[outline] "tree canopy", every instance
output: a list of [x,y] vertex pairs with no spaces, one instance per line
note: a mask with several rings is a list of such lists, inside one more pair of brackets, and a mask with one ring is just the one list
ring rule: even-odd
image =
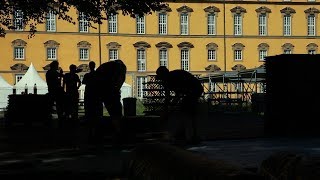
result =
[[6,29],[12,30],[16,29],[15,22],[12,18],[19,16],[20,23],[24,26],[30,25],[30,34],[32,37],[37,30],[37,24],[42,24],[46,22],[46,14],[50,12],[54,13],[57,17],[70,23],[75,24],[75,20],[68,13],[71,8],[75,8],[79,11],[85,14],[90,26],[95,28],[91,23],[96,23],[101,24],[103,20],[107,19],[109,15],[118,13],[121,11],[123,15],[127,15],[134,17],[137,15],[141,16],[145,14],[150,14],[155,11],[157,11],[167,6],[168,5],[161,0],[0,0],[0,36],[4,37],[6,33]]

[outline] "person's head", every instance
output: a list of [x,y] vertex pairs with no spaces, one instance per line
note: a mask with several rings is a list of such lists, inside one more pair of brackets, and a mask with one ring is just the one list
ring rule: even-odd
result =
[[69,66],[69,68],[70,72],[75,73],[77,69],[76,65],[72,64]]
[[50,69],[54,70],[58,70],[59,65],[58,61],[52,61],[49,66],[50,66]]
[[95,65],[96,65],[94,61],[90,61],[89,63],[89,67],[90,71],[94,71],[95,69]]
[[169,71],[166,66],[160,66],[156,71],[156,79],[161,80],[166,80],[169,73]]

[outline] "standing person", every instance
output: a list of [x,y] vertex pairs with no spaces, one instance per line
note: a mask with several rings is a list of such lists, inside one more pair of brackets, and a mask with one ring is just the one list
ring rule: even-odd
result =
[[97,77],[95,69],[95,62],[91,61],[90,63],[89,61],[89,66],[90,72],[85,74],[83,79],[82,84],[85,84],[84,100],[85,114],[86,120],[90,128],[89,141],[96,141],[101,132],[96,132],[100,130],[100,119],[103,113],[103,108],[102,103],[99,99],[98,91],[97,86]]
[[59,124],[63,122],[64,116],[64,91],[62,85],[61,87],[61,82],[63,75],[63,71],[61,68],[59,73],[58,71],[59,65],[58,61],[52,61],[50,64],[50,68],[46,73],[46,80],[48,88],[48,92],[50,103],[51,108],[54,104],[55,102],[56,107],[57,115],[58,113]]
[[63,89],[65,89],[66,95],[66,104],[68,107],[66,113],[67,118],[69,118],[70,115],[72,121],[75,122],[78,120],[78,110],[79,94],[78,89],[81,85],[81,82],[79,77],[76,73],[77,69],[76,65],[72,64],[69,67],[70,72],[65,74],[63,80]]
[[183,126],[178,133],[177,136],[182,136],[182,141],[183,140],[187,141],[187,143],[196,143],[199,141],[197,132],[196,123],[196,109],[198,101],[204,91],[203,87],[200,82],[195,76],[188,72],[184,70],[176,70],[170,71],[164,66],[160,66],[156,72],[156,78],[161,80],[167,95],[169,91],[174,91],[175,95],[173,102],[181,104],[181,108],[183,113],[189,116],[183,123],[182,121]]
[[96,70],[98,78],[99,86],[99,90],[102,102],[109,113],[115,130],[115,141],[118,142],[121,135],[121,124],[122,113],[121,94],[120,89],[125,81],[126,75],[126,71],[127,69],[125,64],[120,60],[111,61],[101,64]]

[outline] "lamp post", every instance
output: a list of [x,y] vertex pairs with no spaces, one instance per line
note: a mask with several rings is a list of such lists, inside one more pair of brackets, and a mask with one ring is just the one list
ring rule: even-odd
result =
[[223,39],[224,47],[224,72],[226,72],[227,61],[226,56],[226,14],[225,9],[226,11],[225,4],[226,0],[223,0],[223,10],[224,14],[223,17],[224,21],[223,19],[224,27]]
[[102,64],[101,59],[101,25],[99,21],[98,28],[98,32],[99,46],[99,65],[101,65]]

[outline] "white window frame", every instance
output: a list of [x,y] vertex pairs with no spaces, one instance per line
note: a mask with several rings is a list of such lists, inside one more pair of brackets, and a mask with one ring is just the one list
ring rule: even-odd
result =
[[145,84],[143,84],[147,82],[147,77],[143,76],[137,76],[136,79],[136,87],[137,93],[136,95],[138,99],[142,99],[146,94],[147,93],[142,90],[145,89]]
[[146,50],[144,49],[137,49],[137,71],[140,72],[145,72],[146,70]]
[[207,50],[208,54],[208,61],[216,61],[216,50],[214,49],[209,49]]
[[160,49],[159,52],[159,64],[160,66],[164,66],[168,67],[168,50],[164,48],[162,49]]
[[86,16],[83,12],[79,12],[79,32],[85,33],[89,32],[89,23]]
[[159,23],[158,21],[159,27],[159,34],[166,35],[167,33],[167,13],[159,13],[159,17],[158,19]]
[[207,16],[207,31],[208,35],[216,35],[216,15],[213,13],[209,13]]
[[108,18],[108,32],[111,33],[117,33],[117,29],[118,29],[117,25],[118,23],[117,21],[118,17],[117,19],[117,14],[113,15],[110,15]]
[[56,15],[52,12],[54,11],[49,11],[46,16],[46,31],[51,32],[55,32],[56,30]]
[[283,54],[292,54],[292,50],[289,49],[285,49],[283,52]]
[[118,49],[109,49],[109,61],[113,61],[119,59],[118,56]]
[[14,59],[18,60],[22,60],[25,59],[25,47],[14,47]]
[[180,16],[180,34],[183,35],[188,35],[189,33],[189,14],[187,13],[181,13]]
[[242,15],[240,14],[234,14],[234,35],[242,35]]
[[136,30],[137,34],[145,34],[145,16],[139,17],[138,15],[136,18]]
[[307,21],[307,35],[310,36],[315,36],[316,34],[316,19],[315,15],[311,14],[309,16],[308,14]]
[[268,52],[267,50],[259,50],[259,61],[265,61],[265,57],[267,56]]
[[259,25],[259,35],[262,36],[266,36],[267,34],[267,14],[259,14],[258,20],[259,22],[258,21]]
[[22,10],[15,10],[14,13],[14,23],[15,31],[23,31],[24,29],[23,18],[23,14]]
[[89,48],[79,48],[79,58],[81,61],[85,61],[89,60],[89,54],[90,56],[89,52],[90,54],[89,49]]
[[234,50],[234,61],[242,61],[243,59],[243,50]]
[[316,50],[312,49],[310,50],[308,50],[308,54],[316,54]]
[[57,48],[55,47],[48,47],[47,50],[47,60],[57,60]]
[[24,74],[15,74],[15,84],[16,84],[23,78]]
[[286,36],[291,36],[292,30],[291,31],[292,27],[291,29],[292,21],[292,16],[290,15],[284,15],[283,18],[283,35]]
[[181,61],[181,69],[187,71],[191,70],[190,69],[190,50],[188,49],[181,49],[181,57],[180,55]]

